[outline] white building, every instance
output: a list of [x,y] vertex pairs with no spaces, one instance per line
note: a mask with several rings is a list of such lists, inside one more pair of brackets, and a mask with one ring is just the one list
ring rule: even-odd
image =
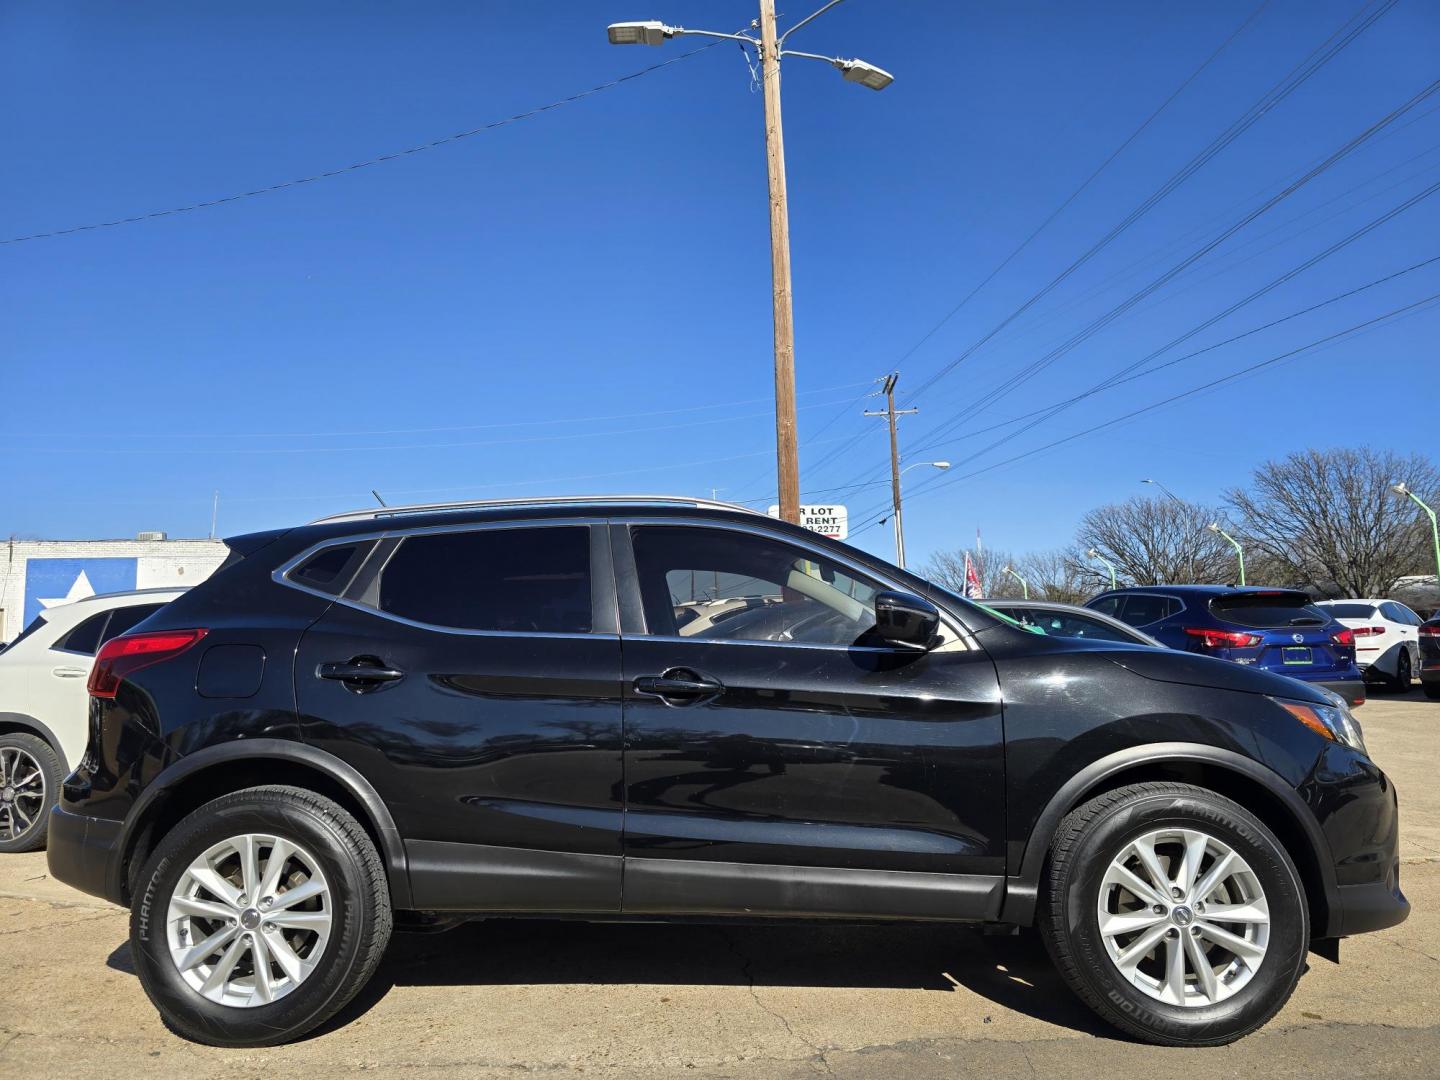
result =
[[0,542],[0,643],[13,639],[41,610],[94,594],[154,587],[185,587],[203,580],[221,564],[228,551],[219,540],[195,539],[168,539],[164,533],[142,533],[137,539],[62,541],[13,539]]

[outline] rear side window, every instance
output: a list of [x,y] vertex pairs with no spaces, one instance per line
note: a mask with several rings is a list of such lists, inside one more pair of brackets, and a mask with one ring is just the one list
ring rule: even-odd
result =
[[1122,609],[1118,616],[1121,620],[1132,626],[1142,626],[1159,621],[1180,610],[1180,603],[1172,598],[1161,595],[1134,593],[1127,596]]
[[84,620],[61,639],[54,647],[64,651],[92,655],[96,652],[107,621],[112,613],[103,611]]
[[100,639],[100,644],[128,632],[145,619],[159,610],[165,605],[157,603],[128,606],[115,609],[111,612],[109,622]]
[[1215,598],[1210,603],[1210,611],[1218,619],[1244,626],[1263,629],[1322,625],[1331,621],[1331,615],[1310,603],[1305,593],[1291,592],[1271,594],[1240,594]]
[[293,569],[286,575],[289,580],[297,584],[333,595],[341,593],[373,545],[373,540],[350,544],[342,544],[322,549]]
[[1335,618],[1369,619],[1375,615],[1376,611],[1375,607],[1366,604],[1346,603],[1335,603],[1327,605],[1322,609]]
[[591,579],[589,529],[581,525],[537,528],[495,529],[405,537],[389,560],[379,581],[378,607],[388,614],[442,627],[503,632],[586,633],[591,630]]

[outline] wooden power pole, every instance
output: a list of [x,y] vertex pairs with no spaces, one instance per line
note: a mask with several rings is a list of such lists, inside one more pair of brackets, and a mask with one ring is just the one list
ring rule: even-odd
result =
[[919,409],[895,410],[894,387],[898,379],[898,372],[893,372],[886,378],[883,389],[887,406],[884,411],[865,411],[865,416],[885,416],[888,421],[890,450],[893,510],[892,516],[895,539],[897,565],[903,569],[905,562],[900,475],[900,463],[898,449],[897,416],[915,414]]
[[787,198],[780,93],[780,61],[774,0],[760,0],[760,29],[771,239],[774,343],[774,365],[778,490],[781,519],[794,523],[799,522],[799,490],[792,298]]

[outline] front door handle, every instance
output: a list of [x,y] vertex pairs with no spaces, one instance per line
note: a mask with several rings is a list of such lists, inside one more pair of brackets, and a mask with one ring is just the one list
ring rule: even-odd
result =
[[347,689],[361,693],[377,689],[386,684],[400,680],[404,677],[404,672],[387,666],[376,657],[354,657],[347,661],[323,662],[316,667],[316,674],[318,678],[341,682]]
[[87,670],[83,668],[70,666],[59,666],[52,669],[52,675],[58,678],[81,678],[87,676]]
[[685,668],[672,668],[656,676],[639,676],[632,682],[636,692],[643,695],[657,697],[667,704],[690,704],[719,695],[725,687],[718,681]]

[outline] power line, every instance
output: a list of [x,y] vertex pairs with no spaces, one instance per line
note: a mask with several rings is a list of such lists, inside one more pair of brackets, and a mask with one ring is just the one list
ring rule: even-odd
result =
[[1348,141],[1317,165],[1211,240],[1054,349],[1027,365],[1018,372],[984,394],[965,409],[930,432],[932,438],[947,430],[952,430],[970,416],[1014,390],[1117,319],[1239,231],[1361,146],[1378,131],[1440,90],[1440,80],[1436,80],[1404,103]]
[[1101,162],[1040,224],[975,286],[960,301],[897,360],[897,367],[922,347],[1036,239],[1053,222],[1190,86],[1267,7],[1271,0],[1263,0],[1251,13],[1210,55]]
[[661,62],[546,104],[470,129],[401,150],[377,156],[345,166],[243,192],[212,199],[112,220],[57,229],[0,240],[0,245],[9,245],[131,224],[223,205],[336,177],[433,149],[529,119],[617,87],[685,60],[722,43],[716,41]]
[[[1236,371],[1129,411],[1111,419],[1003,460],[931,485],[912,494],[912,499],[1019,461],[1187,398],[1216,388],[1293,358],[1301,354],[1336,342],[1348,336],[1376,328],[1384,322],[1416,313],[1422,308],[1440,301],[1440,292],[1428,296],[1282,353],[1242,368]],[[876,522],[867,520],[860,527],[868,527]],[[884,507],[877,507],[870,515],[883,511]]]
[[1398,0],[1387,0],[1374,12],[1362,17],[1367,1],[1346,22],[1252,105],[1220,135],[1144,200],[1106,234],[1042,288],[1009,314],[987,333],[917,387],[912,396],[917,396],[944,377],[996,336],[999,332],[1052,291],[1247,131],[1267,113],[1286,99],[1330,61],[1395,6]]

